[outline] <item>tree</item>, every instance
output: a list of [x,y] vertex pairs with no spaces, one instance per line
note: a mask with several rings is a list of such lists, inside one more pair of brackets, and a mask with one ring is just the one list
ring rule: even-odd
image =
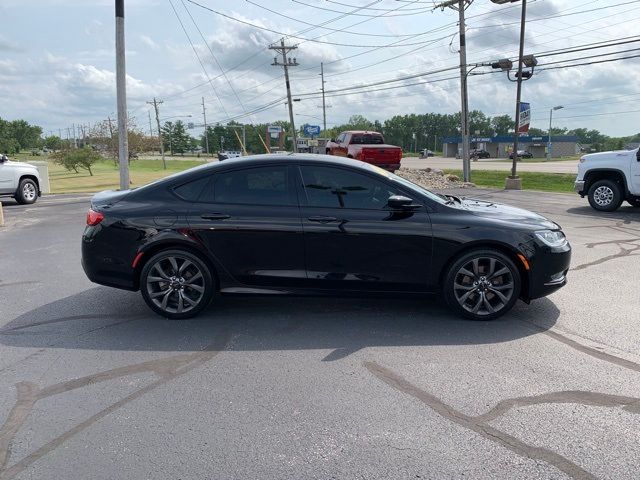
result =
[[57,136],[53,135],[49,136],[44,139],[44,146],[48,149],[54,151],[60,150],[62,148],[63,142],[61,138]]
[[511,132],[513,132],[515,123],[512,117],[508,115],[500,115],[502,116],[491,117],[491,124],[493,131],[496,135],[507,135]]
[[13,136],[20,146],[21,149],[24,149],[33,147],[37,147],[42,133],[42,127],[31,125],[24,120],[15,120],[11,122],[11,127],[13,132]]
[[102,158],[100,154],[91,147],[85,147],[77,149],[62,150],[53,154],[52,157],[56,163],[62,165],[69,171],[73,170],[75,173],[79,173],[79,168],[87,170],[92,177],[93,175],[91,168],[95,163]]

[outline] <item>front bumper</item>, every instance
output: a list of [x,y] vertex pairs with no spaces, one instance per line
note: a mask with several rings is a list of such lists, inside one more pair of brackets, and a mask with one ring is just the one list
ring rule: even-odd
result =
[[574,185],[574,189],[578,194],[583,195],[584,195],[585,181],[575,181]]
[[545,247],[538,246],[533,257],[530,262],[531,267],[529,278],[529,300],[547,296],[567,284],[567,274],[570,268],[571,254],[571,247],[568,242],[563,247]]

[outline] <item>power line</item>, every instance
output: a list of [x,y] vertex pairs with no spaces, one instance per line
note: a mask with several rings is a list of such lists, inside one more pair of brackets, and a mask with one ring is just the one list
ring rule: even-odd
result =
[[181,27],[187,38],[189,43],[201,66],[204,73],[208,80],[211,87],[219,102],[222,109],[225,113],[225,115],[229,115],[228,114],[222,102],[219,97],[212,80],[203,63],[182,21],[174,5],[172,0],[169,0],[169,2],[177,19],[179,22]]

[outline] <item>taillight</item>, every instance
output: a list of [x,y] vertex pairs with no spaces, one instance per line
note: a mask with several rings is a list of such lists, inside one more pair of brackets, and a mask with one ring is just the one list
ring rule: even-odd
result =
[[88,213],[87,211],[86,224],[89,226],[93,226],[97,225],[104,219],[104,215],[100,212],[97,212],[91,209],[89,209]]

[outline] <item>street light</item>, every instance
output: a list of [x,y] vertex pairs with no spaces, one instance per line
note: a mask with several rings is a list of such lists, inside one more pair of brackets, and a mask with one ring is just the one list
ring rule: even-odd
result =
[[550,160],[552,157],[552,141],[551,136],[553,111],[559,110],[564,108],[561,104],[550,109],[550,118],[549,122],[548,139],[547,156],[547,160]]
[[[513,80],[510,75],[510,69],[507,69],[508,63],[504,60],[492,64],[492,68],[500,68],[507,72],[509,80],[517,83],[515,123],[513,150],[513,158],[511,174],[505,181],[505,188],[510,189],[521,189],[522,185],[521,180],[517,174],[518,149],[520,124],[520,109],[521,101],[522,81],[530,79],[533,75],[534,69],[538,62],[536,58],[532,55],[524,55],[525,30],[526,20],[526,0],[522,0],[518,65],[517,72]],[[514,3],[518,0],[490,0],[496,4]],[[529,71],[523,71],[523,65],[530,69]]]

